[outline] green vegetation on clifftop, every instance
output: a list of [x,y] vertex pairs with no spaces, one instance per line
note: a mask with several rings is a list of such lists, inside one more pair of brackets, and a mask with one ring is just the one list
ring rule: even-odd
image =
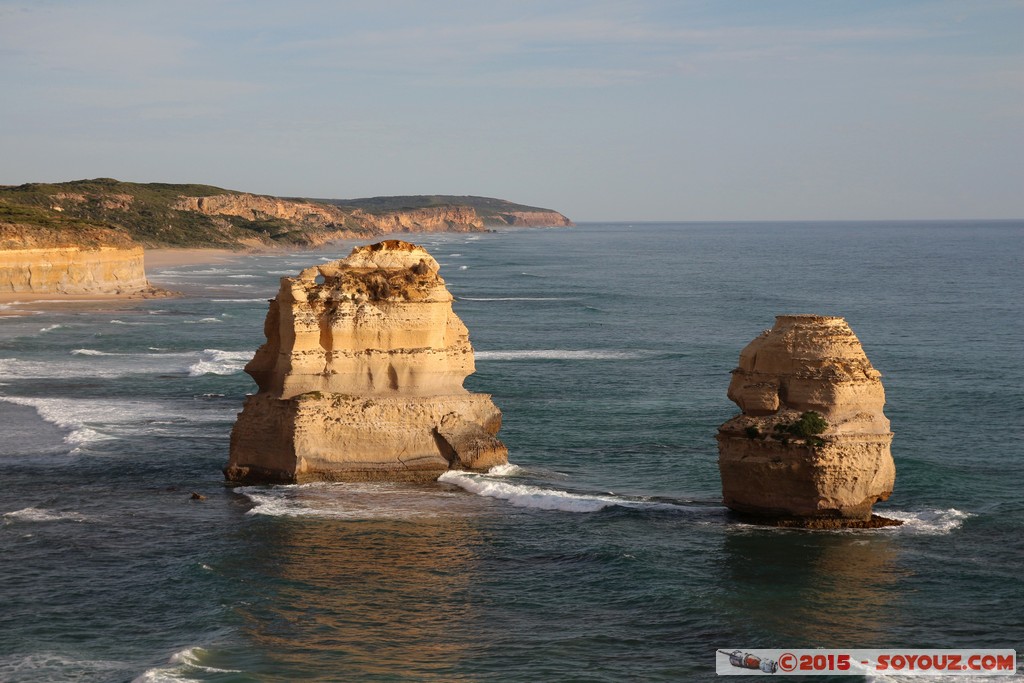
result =
[[322,199],[314,200],[342,207],[348,207],[379,215],[399,211],[408,211],[426,208],[451,207],[471,207],[487,226],[506,225],[511,223],[509,216],[516,213],[542,213],[551,214],[553,224],[570,224],[571,222],[559,213],[551,209],[518,204],[501,199],[468,195],[415,195],[411,196],[385,196],[345,200],[331,199]]
[[[381,233],[387,218],[413,211],[465,207],[473,209],[486,225],[529,224],[514,221],[514,212],[538,212],[552,215],[554,225],[570,223],[556,212],[480,197],[433,196],[411,197],[379,197],[362,200],[325,200],[285,199],[196,184],[133,183],[104,178],[57,183],[32,183],[16,186],[0,186],[0,237],[8,249],[38,244],[92,246],[136,242],[149,247],[207,247],[240,248],[276,245],[314,246],[345,237],[369,237]],[[474,226],[437,222],[441,229],[479,229],[480,221]],[[420,223],[405,221],[406,229],[415,230]]]

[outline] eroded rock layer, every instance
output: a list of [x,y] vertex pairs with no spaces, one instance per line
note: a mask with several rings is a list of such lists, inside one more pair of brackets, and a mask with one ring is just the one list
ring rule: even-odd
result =
[[451,309],[452,297],[438,273],[439,265],[423,248],[402,241],[392,240],[354,249],[349,258],[308,268],[294,278],[282,278],[280,291],[270,305],[264,329],[267,340],[245,369],[258,383],[260,391],[249,398],[233,429],[226,477],[235,481],[388,480],[431,480],[447,469],[484,470],[507,461],[507,450],[496,438],[502,415],[487,395],[469,393],[463,386],[464,379],[476,369],[466,327]]
[[872,367],[859,341],[843,318],[807,315],[777,316],[775,324],[743,349],[727,393],[743,412],[720,427],[718,436],[724,503],[735,511],[792,525],[821,526],[824,518],[856,526],[871,520],[871,505],[890,496],[896,472],[890,450],[892,431],[883,411],[885,398],[879,372]]
[[143,249],[139,247],[67,247],[33,248],[0,250],[0,293],[34,293],[112,295],[154,294],[158,291],[150,285],[145,276],[143,258]]

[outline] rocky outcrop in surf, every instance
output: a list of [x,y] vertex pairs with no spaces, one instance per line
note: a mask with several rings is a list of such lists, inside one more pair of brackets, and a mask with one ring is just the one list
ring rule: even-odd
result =
[[462,381],[476,369],[467,329],[451,308],[452,297],[438,273],[439,265],[424,248],[396,239],[354,249],[348,258],[308,268],[293,278],[282,278],[280,292],[270,304],[264,330],[267,339],[245,369],[259,385],[259,392],[248,398],[232,432],[227,478],[233,481],[301,482],[319,480],[431,480],[449,469],[484,471],[507,460],[507,450],[497,437],[502,414],[487,395],[467,392]]
[[871,514],[873,503],[888,498],[894,486],[895,468],[890,450],[893,433],[883,411],[885,398],[879,372],[873,368],[856,336],[843,318],[811,315],[779,315],[773,328],[763,333],[742,350],[727,393],[743,412],[721,426],[718,433],[719,463],[725,504],[734,511],[777,525],[825,528],[885,525],[889,522]]

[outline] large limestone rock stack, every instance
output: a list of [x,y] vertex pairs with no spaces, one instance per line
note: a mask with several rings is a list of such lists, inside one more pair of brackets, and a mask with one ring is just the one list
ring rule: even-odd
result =
[[895,469],[890,450],[892,435],[889,422],[882,412],[885,399],[879,372],[872,367],[859,341],[843,318],[811,315],[778,315],[775,324],[743,349],[727,393],[743,412],[721,426],[718,435],[720,468],[725,505],[736,511],[778,524],[815,527],[872,526],[889,522],[871,514],[872,504],[888,498],[894,485]]
[[451,308],[452,297],[438,273],[439,265],[423,248],[406,242],[391,240],[354,249],[348,258],[305,269],[297,278],[282,278],[280,292],[271,303],[265,324],[266,342],[245,369],[258,383],[260,392],[248,398],[232,432],[227,478],[233,481],[393,480],[428,481],[449,469],[484,470],[507,461],[507,450],[496,438],[502,415],[488,395],[467,392],[462,381],[476,369],[467,329]]

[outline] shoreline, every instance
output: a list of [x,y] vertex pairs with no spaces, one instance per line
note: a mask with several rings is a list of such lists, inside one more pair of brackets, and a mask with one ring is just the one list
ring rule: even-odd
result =
[[[0,317],[24,316],[33,314],[41,309],[47,310],[68,304],[99,303],[173,297],[180,294],[153,284],[152,289],[129,293],[99,292],[69,294],[58,292],[0,292]],[[199,265],[227,260],[233,257],[259,252],[259,250],[235,250],[220,248],[155,248],[144,250],[144,268],[148,281],[150,268],[156,269],[180,266]],[[20,309],[24,305],[32,305],[32,310]]]
[[234,250],[222,248],[151,248],[144,250],[144,267],[148,272],[148,268],[162,268],[178,266],[206,264],[246,255],[261,253],[264,250]]

